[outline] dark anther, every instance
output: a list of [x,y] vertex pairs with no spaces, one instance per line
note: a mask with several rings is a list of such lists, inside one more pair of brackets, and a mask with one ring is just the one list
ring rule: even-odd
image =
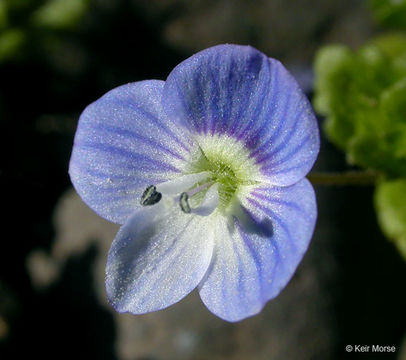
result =
[[156,187],[153,185],[149,185],[146,189],[142,195],[140,202],[140,204],[144,206],[153,205],[157,203],[161,200],[162,196],[162,194],[161,193],[156,191]]
[[183,192],[180,196],[180,206],[182,211],[186,213],[191,213],[191,209],[189,205],[188,200],[189,197],[187,193],[185,192]]

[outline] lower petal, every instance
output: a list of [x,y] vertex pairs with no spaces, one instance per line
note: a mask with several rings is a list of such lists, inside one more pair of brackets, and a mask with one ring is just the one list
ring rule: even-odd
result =
[[176,204],[168,209],[162,201],[157,205],[139,210],[123,225],[116,237],[109,252],[106,271],[106,286],[108,298],[117,311],[139,314],[155,311],[165,308],[179,301],[196,287],[206,272],[211,260],[213,247],[213,235],[204,218],[188,214],[183,214]]
[[229,219],[220,219],[215,231],[215,237],[216,241],[211,266],[199,287],[200,295],[206,306],[216,315],[228,321],[237,321],[256,314],[261,311],[266,302],[278,295],[293,275],[307,248],[314,229],[317,213],[314,191],[309,182],[305,179],[289,187],[267,187],[252,189],[248,196],[241,200],[244,211],[258,227],[256,232],[252,225],[247,228],[245,219],[240,220],[238,214]]

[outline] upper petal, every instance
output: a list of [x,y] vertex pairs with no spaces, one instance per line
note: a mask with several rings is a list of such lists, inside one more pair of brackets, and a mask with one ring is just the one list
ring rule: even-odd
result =
[[257,314],[268,300],[275,297],[280,292],[290,279],[303,256],[307,248],[314,229],[317,212],[314,191],[308,180],[304,179],[296,184],[289,187],[264,187],[254,189],[246,198],[242,199],[243,210],[256,226],[247,226],[246,221],[237,215],[227,222],[225,218],[220,219],[215,231],[215,245],[212,263],[204,279],[199,286],[200,295],[204,303],[214,314],[228,321],[236,321]]
[[207,226],[206,218],[189,214],[183,214],[178,206],[169,210],[165,209],[164,204],[160,203],[151,207],[138,210],[122,227],[116,237],[109,252],[106,271],[106,287],[109,300],[118,311],[139,314],[159,310],[169,306],[180,300],[196,287],[204,275],[210,263],[213,247],[213,236],[211,228]]
[[114,89],[86,108],[80,118],[74,142],[69,172],[75,188],[84,201],[101,216],[113,222],[124,223],[139,205],[140,196],[145,188],[149,185],[165,181],[178,175],[186,162],[190,146],[189,135],[185,129],[175,125],[162,110],[161,99],[164,82],[152,80],[128,84]]
[[163,102],[165,110],[172,118],[188,127],[193,132],[203,135],[226,135],[242,142],[261,169],[262,179],[257,179],[276,185],[290,185],[301,179],[311,168],[317,156],[319,148],[319,135],[317,122],[309,102],[294,79],[278,61],[268,58],[260,52],[248,46],[226,45],[219,45],[197,53],[177,66],[169,75],[164,88]]

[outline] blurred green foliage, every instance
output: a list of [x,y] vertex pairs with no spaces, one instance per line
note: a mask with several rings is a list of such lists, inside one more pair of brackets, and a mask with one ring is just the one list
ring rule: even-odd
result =
[[406,29],[406,0],[371,0],[371,6],[375,16],[376,20],[381,24],[387,27],[402,29]]
[[325,131],[330,140],[345,151],[349,162],[367,168],[375,169],[391,176],[406,176],[406,42],[406,36],[399,34],[392,34],[383,36],[373,40],[354,53],[349,48],[339,45],[328,46],[321,49],[318,53],[315,60],[315,67],[316,77],[314,106],[317,111],[326,116]]
[[1,0],[0,1],[0,30],[4,29],[6,27],[7,23],[7,10],[5,1]]
[[[63,31],[71,28],[78,24],[89,7],[90,0],[0,0],[0,63],[9,60],[17,59],[22,53],[26,56],[30,51],[29,49],[35,47],[39,48],[46,47],[49,42],[49,34],[45,30]],[[52,36],[58,36],[57,31]]]
[[375,204],[380,224],[385,234],[395,241],[402,254],[406,257],[406,35],[399,33],[382,35],[370,41],[355,52],[343,45],[332,45],[324,47],[317,53],[314,66],[316,75],[314,104],[315,110],[326,117],[324,127],[325,133],[330,140],[345,152],[349,163],[382,173],[382,178],[376,189]]
[[36,25],[56,29],[70,28],[78,22],[86,11],[89,4],[89,0],[48,0],[32,13],[31,21]]
[[20,29],[7,29],[0,34],[0,64],[4,60],[6,60],[12,57],[18,53],[19,49],[23,46],[25,39],[25,33]]
[[385,235],[390,239],[394,241],[398,249],[406,260],[406,203],[405,199],[406,193],[406,179],[400,179],[396,180],[382,182],[377,186],[375,194],[375,204],[378,216],[378,220]]

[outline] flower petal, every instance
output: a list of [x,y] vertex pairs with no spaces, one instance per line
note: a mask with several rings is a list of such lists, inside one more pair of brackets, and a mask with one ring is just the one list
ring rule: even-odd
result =
[[225,219],[219,219],[219,224],[215,229],[215,236],[216,240],[212,263],[205,277],[199,286],[200,296],[207,307],[216,315],[228,321],[236,321],[257,314],[268,300],[274,298],[287,284],[303,256],[307,248],[314,229],[317,213],[314,190],[306,178],[298,183],[289,187],[268,187],[256,188],[241,202],[245,211],[257,225],[256,231],[252,227],[246,228],[243,221],[239,220],[238,214],[227,223]]
[[164,82],[151,80],[129,84],[114,89],[86,108],[80,117],[69,169],[72,181],[78,193],[87,204],[101,216],[113,222],[124,223],[139,205],[140,196],[148,185],[157,184],[177,176],[185,164],[189,149],[191,145],[188,141],[188,133],[169,120],[161,107],[162,90]]
[[302,178],[311,168],[317,156],[319,148],[319,133],[316,119],[308,101],[295,80],[279,62],[248,46],[226,45],[219,45],[197,53],[177,66],[170,74],[165,84],[162,101],[169,116],[188,127],[193,132],[202,135],[225,135],[236,139],[244,144],[257,164],[261,167],[263,178],[258,179],[272,184],[285,186],[293,184]]
[[210,227],[205,226],[204,217],[187,214],[183,214],[178,206],[167,209],[164,204],[159,204],[139,210],[122,227],[116,237],[109,252],[106,271],[106,286],[109,300],[117,311],[138,314],[159,310],[169,306],[179,301],[196,287],[204,275],[210,263],[213,247],[213,235]]

